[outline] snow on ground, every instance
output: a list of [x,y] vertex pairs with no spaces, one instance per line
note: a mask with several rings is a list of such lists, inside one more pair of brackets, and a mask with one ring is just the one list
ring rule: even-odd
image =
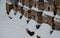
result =
[[60,38],[60,31],[54,30],[53,33],[50,38]]
[[[6,14],[6,12],[5,12],[5,7],[1,4],[1,6],[0,6],[0,38],[26,38],[26,36],[24,35],[25,34],[25,28],[24,28],[25,26],[24,26],[21,24],[20,19],[13,19],[12,20],[8,18],[8,15]],[[5,3],[4,3],[5,4]],[[3,7],[2,7],[3,6]],[[23,36],[24,36],[24,37]]]
[[50,25],[48,24],[42,23],[40,28],[36,31],[36,34],[42,38],[49,38],[50,36],[50,32],[52,29]]
[[36,31],[36,26],[38,23],[32,19],[31,19],[29,23],[28,23],[26,28],[27,28],[31,31]]
[[[5,13],[7,11],[3,11],[5,10],[5,7],[6,3],[5,5],[6,0],[0,0],[0,15]],[[2,1],[3,1],[3,2],[2,3]]]
[[[52,30],[50,26],[48,24],[42,23],[39,29],[36,29],[36,24],[38,24],[38,23],[31,19],[29,23],[27,24],[26,20],[28,20],[28,17],[27,19],[24,15],[21,20],[20,18],[19,20],[19,18],[21,14],[18,12],[20,11],[18,11],[16,16],[15,17],[13,13],[14,11],[12,9],[10,13],[12,13],[9,15],[13,17],[13,19],[9,19],[7,13],[6,15],[5,4],[6,0],[1,0],[0,3],[0,38],[37,38],[37,35],[41,37],[42,38],[60,38],[60,31],[53,31],[53,32],[50,36],[50,31]],[[26,32],[26,28],[27,28],[31,31],[34,31],[35,32],[34,36],[28,36],[30,35]],[[2,3],[2,4],[1,5],[1,3]]]
[[15,18],[18,19],[19,19],[19,18],[21,14],[18,10],[16,15],[13,14],[17,11],[14,11],[13,8],[10,12],[9,16],[10,16],[15,19]]

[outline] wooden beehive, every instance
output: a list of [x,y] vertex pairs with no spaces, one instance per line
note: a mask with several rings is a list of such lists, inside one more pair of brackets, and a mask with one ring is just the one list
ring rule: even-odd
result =
[[31,11],[32,10],[28,10],[28,19],[31,19],[32,18]]
[[58,15],[56,15],[54,19],[55,28],[56,30],[60,30],[60,16]]
[[36,20],[37,22],[37,10],[34,10],[34,8],[38,8],[38,2],[36,1],[32,1],[33,3],[32,8],[31,12],[32,10],[31,14],[32,12],[32,19]]
[[43,21],[42,19],[43,23],[47,23],[48,16],[45,14],[43,16],[42,14]]
[[43,18],[42,20],[42,13],[44,12],[37,12],[37,19],[38,17],[37,21],[38,23],[42,23]]
[[39,23],[42,23],[42,14],[43,12],[39,10],[32,10],[32,14],[31,12],[32,16],[32,18]]
[[32,1],[30,0],[26,0],[25,3],[26,6],[30,8],[32,7]]
[[60,6],[57,6],[57,14],[60,15]]
[[42,2],[38,1],[38,9],[43,10],[45,9],[45,5],[44,2]]
[[39,7],[39,2],[38,1],[34,1],[33,3],[32,10],[32,18],[39,23],[43,22],[42,21],[42,12],[43,14],[42,8],[40,11],[39,9],[38,5]]
[[18,4],[18,8],[19,12],[23,15],[24,13],[23,9],[23,5],[21,1],[22,0],[20,0]]
[[32,20],[33,19],[37,21],[37,12],[34,10],[31,11],[32,16]]
[[31,9],[29,7],[25,6],[23,7],[24,13],[24,17],[25,15],[28,19],[29,12]]
[[45,3],[45,10],[52,11],[54,10],[54,8],[53,4]]
[[49,12],[49,10],[47,13],[47,10],[45,14],[42,14],[43,22],[46,23],[47,23],[52,26],[53,25],[53,21],[54,17],[53,19],[54,15],[53,12]]
[[6,3],[6,8],[7,12],[10,12],[11,9],[13,9],[13,5],[11,4]]

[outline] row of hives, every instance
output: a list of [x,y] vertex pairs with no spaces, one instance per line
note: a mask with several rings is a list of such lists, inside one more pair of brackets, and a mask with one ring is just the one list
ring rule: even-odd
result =
[[[26,0],[24,1],[24,0],[20,0],[18,4],[20,6],[18,7],[20,12],[28,18],[31,19],[31,18],[33,19],[39,23],[42,23],[42,22],[47,23],[51,25],[53,29],[57,29],[60,30],[60,19],[58,18],[58,16],[60,16],[59,10],[60,10],[59,6],[56,6],[54,3],[52,3],[52,0],[51,3],[47,3],[42,1],[40,2],[41,1],[35,0],[35,1],[34,0],[32,1],[31,0]],[[59,21],[56,21],[58,19]],[[56,9],[58,7],[58,9]],[[58,11],[56,12],[56,10]],[[56,19],[55,21],[54,19]],[[55,2],[55,1],[54,1]],[[45,12],[45,13],[44,12]],[[47,13],[46,13],[47,12]],[[55,13],[56,12],[56,13]],[[57,17],[57,18],[56,18]]]
[[50,26],[54,29],[60,30],[60,1],[58,6],[58,1],[57,0],[53,0],[49,1],[51,0],[46,1],[42,0],[19,0],[18,5],[18,9],[22,15],[26,16],[28,19],[33,19],[39,23],[49,23],[47,24],[52,25]]

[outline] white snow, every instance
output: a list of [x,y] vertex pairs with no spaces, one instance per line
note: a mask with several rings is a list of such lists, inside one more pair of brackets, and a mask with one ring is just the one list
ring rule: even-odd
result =
[[[12,15],[13,19],[9,19],[7,14],[6,13],[5,6],[6,0],[1,0],[0,5],[0,38],[38,38],[36,37],[37,35],[40,36],[42,38],[60,38],[60,31],[55,30],[57,31],[53,31],[52,35],[50,35],[50,31],[52,30],[50,25],[45,23],[42,23],[39,29],[36,29],[36,25],[39,24],[37,22],[31,19],[29,23],[27,24],[26,20],[27,20],[29,19],[24,16],[23,15],[22,19],[19,19],[19,16],[22,14],[18,12],[20,11],[18,11],[16,16],[13,15],[14,12],[13,9],[11,10],[10,15],[11,17]],[[26,28],[27,28],[31,31],[35,31],[35,32],[34,36],[29,36],[27,32],[26,33]]]
[[60,16],[59,15],[55,15],[54,21],[59,22],[60,22]]
[[18,10],[17,13],[15,17],[16,18],[18,19],[21,15],[21,14]]
[[45,23],[42,23],[40,28],[36,31],[36,34],[40,36],[42,38],[49,38],[50,36],[50,32],[52,29],[50,25]]
[[20,6],[23,6],[22,3],[18,2],[19,7]]
[[60,38],[60,31],[56,30],[54,30],[50,38]]
[[24,8],[22,9],[27,10],[32,10],[30,8],[25,5],[23,6]]
[[26,28],[27,28],[31,31],[36,31],[36,26],[38,23],[32,19],[31,19],[29,23],[28,23]]
[[[5,7],[6,3],[5,5],[6,0],[0,0],[0,15],[5,13],[7,11],[3,11],[5,10]],[[4,2],[1,2],[2,1]]]
[[43,15],[47,15],[53,17],[54,17],[53,11],[48,11],[44,10],[42,15],[45,16]]
[[[25,26],[27,26],[23,23],[24,25],[21,24],[22,22],[20,22],[20,19],[12,19],[12,20],[8,18],[8,17],[7,15],[6,12],[5,12],[6,10],[5,10],[5,3],[4,3],[4,0],[2,1],[4,4],[3,4],[0,6],[0,38],[26,38],[25,34],[27,33],[25,32]],[[13,12],[13,10],[12,11]],[[2,7],[3,6],[3,7]],[[2,9],[2,10],[1,10]],[[24,22],[24,21],[23,22]],[[25,25],[25,26],[24,26]],[[23,37],[24,36],[24,37]],[[28,38],[28,37],[27,38]]]
[[44,2],[49,2],[46,0],[44,0]]
[[54,17],[60,19],[60,15],[55,14],[57,15]]
[[11,4],[13,3],[7,2],[5,3]]
[[5,3],[12,4],[11,0],[4,0],[7,2]]
[[13,18],[19,18],[21,14],[18,10],[16,15],[13,14],[17,11],[14,11],[13,8],[10,12],[9,16],[11,16]]
[[39,12],[42,12],[42,10],[40,10],[36,7],[32,6],[32,9]]
[[12,9],[10,12],[9,16],[14,17],[15,17],[14,14],[15,11]]

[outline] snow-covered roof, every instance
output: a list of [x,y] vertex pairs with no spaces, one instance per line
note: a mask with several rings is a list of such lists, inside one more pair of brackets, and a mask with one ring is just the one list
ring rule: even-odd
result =
[[[11,4],[12,4],[12,1],[10,0],[6,0],[6,2],[6,3]],[[4,0],[4,1],[5,1],[5,0]]]
[[57,15],[54,17],[60,19],[60,16],[58,15]]
[[5,3],[12,4],[11,2],[7,2]]
[[25,5],[23,6],[24,8],[22,9],[27,10],[32,10],[30,8]]
[[49,2],[46,0],[44,0],[44,2]]
[[54,21],[59,22],[60,22],[60,16],[58,15],[56,15],[54,19]]
[[54,17],[53,11],[48,11],[44,10],[42,15],[45,16],[43,15],[47,15],[53,17]]
[[23,6],[22,3],[18,2],[18,5]]
[[40,10],[36,7],[32,6],[32,9],[39,12],[42,12],[42,10]]

